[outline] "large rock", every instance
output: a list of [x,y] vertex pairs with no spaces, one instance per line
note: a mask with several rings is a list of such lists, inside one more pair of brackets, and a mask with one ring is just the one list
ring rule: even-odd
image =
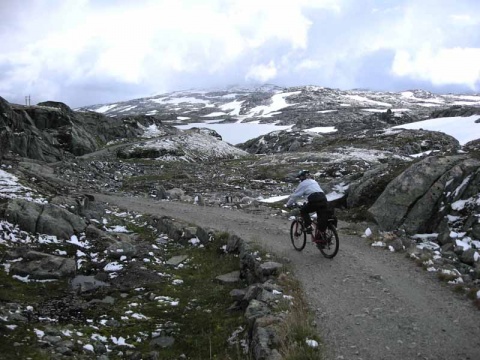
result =
[[40,204],[20,199],[14,199],[9,201],[0,208],[0,215],[10,222],[19,226],[22,230],[33,233],[39,233],[43,234],[54,235],[61,239],[69,239],[72,235],[81,233],[85,230],[86,224],[84,219],[58,206],[47,204]]
[[[379,225],[384,230],[393,230],[403,225],[408,233],[413,233],[421,231],[427,231],[439,223],[444,216],[438,214],[444,194],[450,188],[454,189],[479,166],[479,162],[462,155],[442,157],[429,157],[413,165],[392,181],[369,210]],[[433,219],[436,224],[432,223]]]
[[12,274],[23,276],[27,276],[33,279],[58,279],[71,276],[75,273],[76,267],[75,260],[71,258],[67,258],[34,251],[29,251],[24,254],[21,262],[16,262],[12,264],[11,269]]
[[369,206],[373,205],[390,181],[397,175],[400,170],[405,168],[405,165],[401,164],[397,162],[397,163],[382,164],[367,171],[358,179],[352,182],[349,186],[347,193],[347,207]]

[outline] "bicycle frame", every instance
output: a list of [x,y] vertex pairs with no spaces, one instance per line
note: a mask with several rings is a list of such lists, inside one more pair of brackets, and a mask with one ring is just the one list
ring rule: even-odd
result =
[[[339,246],[339,237],[336,229],[337,221],[336,217],[333,214],[328,220],[327,228],[325,232],[321,232],[318,228],[316,216],[312,216],[312,232],[310,235],[311,242],[316,245],[316,246],[325,257],[331,259],[336,256]],[[307,235],[303,218],[300,212],[294,214],[290,228],[290,236],[292,244],[297,251],[302,251],[305,247],[307,240]]]
[[[316,213],[310,213],[310,216],[312,220],[311,227],[312,225],[312,232],[310,236],[312,242],[315,243],[321,239],[320,235],[320,231],[318,229],[317,218]],[[302,227],[302,231],[305,231],[305,227],[304,220],[300,213],[296,214],[298,215],[294,215],[296,220],[300,223]]]

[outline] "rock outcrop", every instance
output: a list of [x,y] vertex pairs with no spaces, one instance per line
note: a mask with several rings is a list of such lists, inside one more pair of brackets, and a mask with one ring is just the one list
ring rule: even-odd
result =
[[68,157],[79,156],[96,151],[110,141],[118,139],[133,138],[140,136],[145,132],[145,127],[152,124],[161,125],[160,121],[150,116],[133,116],[122,118],[110,118],[94,112],[75,112],[63,103],[50,101],[41,103],[35,106],[12,105],[0,97],[0,157],[10,151],[23,157],[50,162],[62,160]]
[[479,183],[480,161],[473,159],[466,155],[457,155],[442,157],[429,157],[411,166],[388,184],[385,190],[369,210],[382,229],[387,230],[394,230],[401,227],[409,234],[434,232],[448,213],[452,210],[451,205],[460,199],[466,199],[479,193],[480,188]]
[[0,217],[5,219],[10,222],[16,224],[23,230],[31,233],[48,234],[56,236],[61,239],[70,239],[72,235],[79,234],[85,230],[86,224],[84,219],[58,206],[49,204],[41,204],[21,199],[13,199],[8,201],[0,207]]

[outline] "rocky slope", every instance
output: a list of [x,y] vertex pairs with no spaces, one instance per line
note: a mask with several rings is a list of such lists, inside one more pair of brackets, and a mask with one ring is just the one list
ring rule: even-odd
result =
[[77,110],[84,111],[94,111],[111,116],[119,116],[144,114],[153,115],[166,122],[185,123],[214,121],[223,122],[252,122],[286,124],[300,129],[317,126],[336,126],[339,132],[362,128],[369,129],[387,124],[400,124],[426,118],[433,111],[439,116],[448,116],[442,111],[455,106],[462,110],[450,110],[450,113],[479,114],[480,96],[476,95],[433,94],[422,90],[415,90],[399,92],[378,92],[363,90],[352,90],[348,91],[314,86],[283,88],[276,86],[264,86],[252,89],[235,87],[213,91],[186,91],[176,92],[111,104],[95,105]]

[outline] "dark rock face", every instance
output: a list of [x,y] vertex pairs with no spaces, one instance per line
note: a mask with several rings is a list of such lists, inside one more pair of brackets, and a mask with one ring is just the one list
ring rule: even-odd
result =
[[383,230],[392,230],[402,227],[410,234],[419,232],[427,233],[436,229],[450,209],[446,204],[451,204],[460,199],[478,194],[480,161],[462,155],[442,157],[429,157],[420,162],[413,165],[388,184],[385,190],[369,210]]
[[47,204],[40,204],[20,199],[14,199],[9,201],[0,208],[0,216],[13,223],[18,225],[22,230],[33,233],[48,234],[54,235],[62,239],[69,239],[72,235],[77,234],[85,230],[86,224],[84,219],[58,206]]
[[0,157],[11,151],[23,157],[50,162],[62,160],[73,155],[79,156],[96,151],[109,141],[121,138],[133,138],[142,135],[146,126],[153,124],[160,125],[161,121],[151,116],[140,115],[123,118],[111,118],[92,112],[75,112],[63,103],[50,101],[41,103],[35,106],[12,105],[0,97]]
[[323,136],[318,134],[299,131],[290,132],[284,131],[275,131],[265,135],[252,139],[242,144],[239,144],[238,147],[252,154],[267,154],[300,151],[306,151],[312,148],[312,144],[317,140],[321,143]]
[[23,260],[14,264],[11,269],[12,273],[22,276],[28,276],[34,279],[58,279],[72,276],[75,272],[76,268],[75,260],[71,258],[67,258],[34,251],[25,251],[21,255]]
[[250,140],[242,144],[236,146],[252,154],[271,154],[275,153],[317,151],[334,148],[341,146],[352,146],[367,149],[387,150],[398,155],[406,156],[429,151],[434,151],[443,154],[454,152],[460,148],[458,141],[454,138],[443,133],[423,130],[399,130],[388,132],[381,130],[370,129],[368,130],[353,130],[349,132],[343,132],[322,134],[300,131],[276,131]]
[[358,179],[353,181],[350,185],[347,194],[347,206],[350,208],[364,206],[368,207],[372,205],[390,182],[393,178],[397,176],[398,174],[405,166],[398,162],[397,163],[393,162],[393,163],[384,164],[367,171]]
[[433,111],[430,116],[431,118],[450,117],[454,117],[463,116],[463,117],[475,115],[480,114],[480,108],[476,107],[455,105],[456,106],[452,106],[447,109],[437,110]]

